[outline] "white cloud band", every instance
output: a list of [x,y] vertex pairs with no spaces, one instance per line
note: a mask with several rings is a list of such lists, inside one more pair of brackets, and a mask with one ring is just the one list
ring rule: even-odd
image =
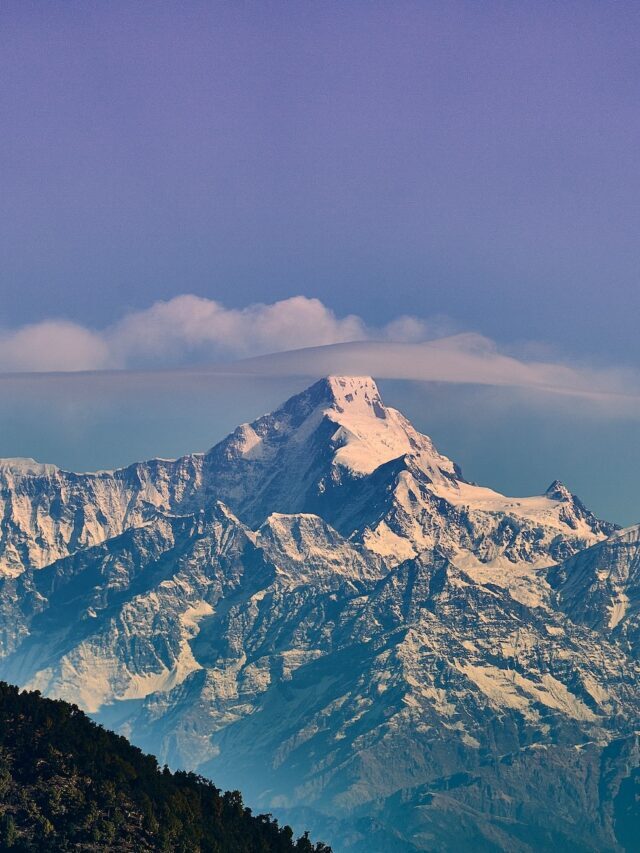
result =
[[104,330],[93,330],[65,320],[49,320],[0,333],[0,372],[85,370],[173,366],[187,363],[228,360],[305,347],[374,339],[414,341],[433,336],[433,329],[423,320],[412,317],[397,317],[381,329],[369,329],[361,317],[352,314],[340,319],[318,299],[297,296],[270,304],[254,304],[242,309],[229,309],[216,301],[192,295],[182,295],[165,302],[158,302],[147,309],[131,313]]
[[476,334],[451,334],[446,319],[428,320],[406,316],[395,318],[381,328],[370,328],[359,315],[339,317],[319,300],[298,296],[270,304],[255,304],[242,309],[229,309],[216,301],[191,295],[183,295],[130,314],[104,330],[93,330],[67,321],[51,320],[0,333],[0,372],[37,372],[164,368],[234,362],[226,371],[269,375],[318,375],[330,373],[365,373],[384,378],[516,386],[604,400],[631,401],[638,404],[640,388],[637,375],[619,370],[606,371],[545,361],[517,358],[501,353],[493,342]]

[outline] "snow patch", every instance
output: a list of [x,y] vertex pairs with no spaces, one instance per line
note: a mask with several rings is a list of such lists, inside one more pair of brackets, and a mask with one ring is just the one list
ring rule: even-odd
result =
[[519,711],[526,717],[534,719],[539,715],[531,705],[536,701],[573,719],[584,721],[593,721],[597,719],[595,714],[560,682],[548,673],[544,673],[539,681],[534,681],[525,677],[516,671],[504,669],[489,665],[474,665],[468,662],[463,663],[457,662],[457,668],[484,693],[493,705],[498,708],[508,708]]

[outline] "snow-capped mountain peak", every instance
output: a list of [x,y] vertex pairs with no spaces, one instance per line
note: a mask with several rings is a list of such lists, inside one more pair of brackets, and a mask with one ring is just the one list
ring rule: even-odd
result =
[[337,408],[354,412],[368,413],[383,419],[387,416],[376,382],[369,376],[329,376],[322,379],[309,389],[311,393],[315,387],[325,392],[329,401]]
[[337,498],[336,489],[363,479],[390,462],[411,456],[416,466],[434,483],[456,476],[454,464],[436,450],[428,437],[420,434],[398,411],[384,405],[375,382],[370,377],[344,377],[332,376],[319,381],[287,401],[273,412],[241,426],[207,454],[206,467],[216,479],[212,487],[251,526],[259,525],[272,512],[320,512],[319,501],[326,505],[328,493]]
[[240,427],[206,453],[142,462],[117,471],[77,475],[21,459],[0,463],[0,676],[78,703],[165,761],[209,774],[230,788],[243,787],[259,808],[304,807],[347,823],[336,839],[360,837],[361,818],[375,821],[383,833],[355,847],[335,846],[339,852],[493,849],[528,853],[548,849],[619,850],[612,806],[640,765],[637,737],[640,630],[640,526],[614,535],[558,480],[542,495],[512,498],[473,483],[398,411],[385,405],[372,378],[332,376],[321,380],[268,414]]
[[221,499],[243,523],[255,530],[273,513],[313,513],[321,516],[345,537],[359,540],[384,557],[396,562],[438,545],[460,548],[479,555],[483,564],[506,555],[511,562],[521,560],[547,565],[603,538],[613,527],[599,522],[557,481],[542,497],[513,499],[465,481],[456,465],[444,455],[397,410],[385,405],[373,378],[358,376],[329,376],[289,399],[273,412],[240,427],[205,454],[191,454],[176,460],[152,460],[112,472],[74,474],[26,460],[6,460],[0,467],[0,508],[7,522],[0,537],[0,570],[6,574],[19,575],[26,566],[42,567],[77,550],[97,544],[149,519],[156,511],[181,514],[194,512]]
[[570,502],[573,500],[573,496],[567,486],[559,480],[555,479],[549,486],[545,492],[545,496],[551,500],[560,501],[566,501]]
[[336,449],[333,463],[343,466],[355,474],[369,474],[387,462],[407,455],[414,456],[422,463],[420,467],[434,479],[455,475],[455,465],[437,451],[428,437],[420,434],[400,412],[384,404],[374,379],[367,377],[352,377],[332,376],[321,381],[330,392],[332,400],[331,406],[325,412],[328,418],[339,425],[331,439]]

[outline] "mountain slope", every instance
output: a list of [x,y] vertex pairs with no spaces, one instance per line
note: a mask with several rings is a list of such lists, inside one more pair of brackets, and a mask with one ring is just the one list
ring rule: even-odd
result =
[[640,524],[617,532],[606,540],[576,555],[553,568],[549,575],[550,584],[557,590],[560,606],[569,614],[573,621],[587,625],[626,645],[636,656],[640,655]]
[[0,681],[0,845],[3,850],[30,851],[76,850],[89,851],[183,851],[187,853],[241,853],[298,851],[302,853],[330,851],[324,844],[312,845],[305,836],[294,843],[289,827],[281,827],[267,816],[252,816],[237,792],[223,793],[210,783],[193,774],[162,771],[153,757],[142,753],[123,738],[96,726],[75,706],[42,698],[38,693],[19,692],[17,688]]
[[[510,498],[472,483],[397,411],[385,406],[371,378],[330,376],[294,397],[273,413],[241,427],[208,452],[172,461],[157,460],[110,473],[75,475],[16,461],[4,464],[4,520],[0,536],[4,575],[0,580],[0,676],[75,702],[172,766],[195,769],[247,794],[251,803],[311,825],[339,851],[492,850],[537,851],[562,849],[622,852],[638,815],[633,800],[640,764],[637,736],[640,669],[634,631],[638,584],[634,534],[597,519],[557,480],[540,497]],[[621,614],[623,595],[630,605],[612,627],[611,613]]]

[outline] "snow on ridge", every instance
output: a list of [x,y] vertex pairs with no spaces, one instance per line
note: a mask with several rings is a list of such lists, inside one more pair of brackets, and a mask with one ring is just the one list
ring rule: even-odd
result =
[[640,523],[615,531],[608,539],[608,541],[616,541],[620,542],[625,541],[631,544],[640,542]]
[[[474,511],[513,516],[554,528],[566,532],[567,522],[562,510],[567,505],[567,499],[555,490],[551,495],[548,491],[544,494],[525,497],[508,497],[492,489],[465,482],[448,480],[434,487],[434,491],[452,505]],[[577,517],[573,523],[573,532],[595,542],[605,538],[604,533],[594,538],[592,528],[586,519]]]
[[57,473],[60,469],[55,464],[49,463],[41,463],[30,457],[7,457],[5,458],[0,458],[0,471],[16,474],[44,475]]

